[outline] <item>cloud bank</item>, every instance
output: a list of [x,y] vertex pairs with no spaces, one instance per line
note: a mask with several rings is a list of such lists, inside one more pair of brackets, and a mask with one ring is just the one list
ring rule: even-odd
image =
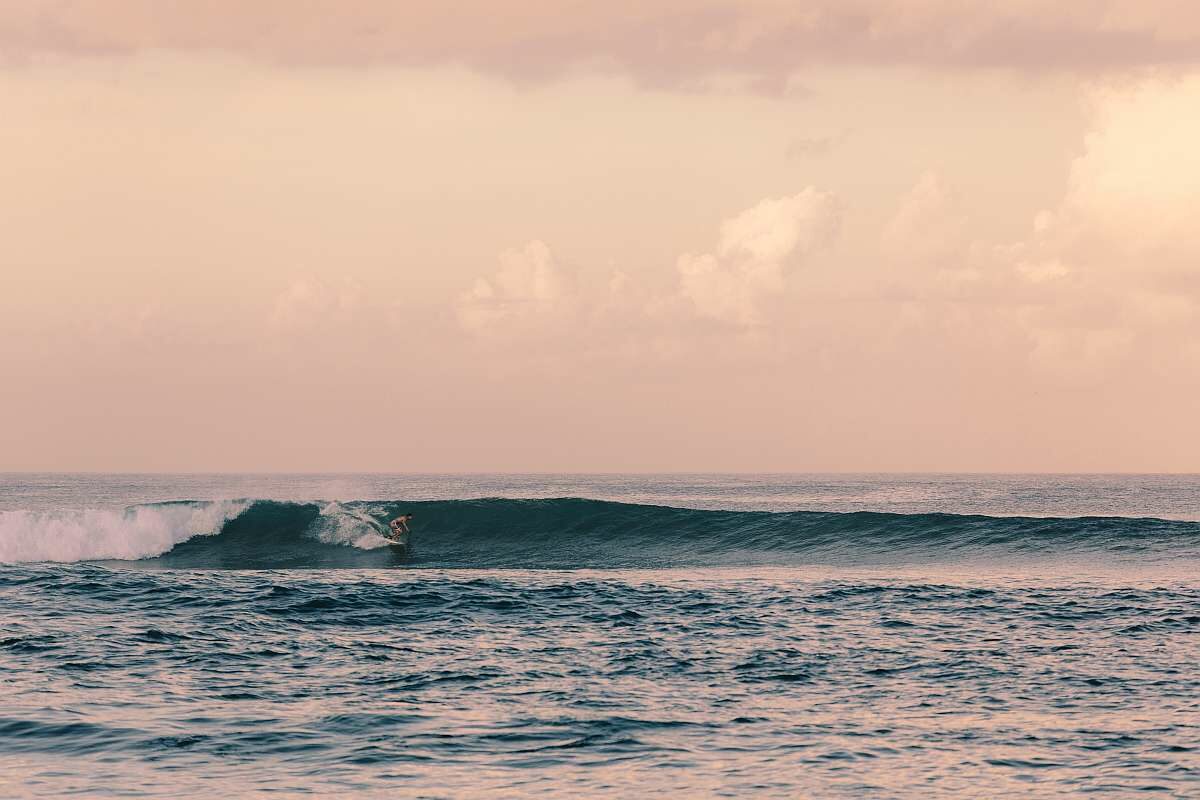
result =
[[[457,311],[464,330],[490,336],[518,330],[528,335],[522,347],[600,351],[606,346],[633,362],[665,355],[685,360],[729,346],[738,358],[782,362],[836,357],[865,361],[919,358],[918,353],[936,354],[942,368],[974,364],[1021,371],[1029,381],[1076,388],[1105,385],[1131,369],[1176,377],[1196,375],[1200,362],[1200,242],[1190,213],[1200,202],[1200,163],[1195,146],[1200,128],[1190,110],[1200,103],[1200,78],[1170,81],[1148,80],[1120,89],[1096,89],[1088,97],[1096,116],[1079,156],[1071,162],[1064,193],[1051,208],[1028,208],[1025,234],[1015,239],[997,238],[966,210],[960,191],[935,170],[918,175],[874,234],[874,260],[832,252],[846,218],[855,218],[855,205],[811,186],[789,196],[766,198],[720,222],[711,251],[678,255],[670,288],[654,290],[652,276],[667,273],[670,265],[658,264],[591,285],[569,280],[540,240],[500,256],[501,268],[459,297]],[[645,346],[640,350],[618,347],[631,329]],[[562,338],[570,326],[587,331],[586,341]],[[832,269],[809,270],[818,258]]]
[[1024,354],[1026,364],[1043,379],[1078,386],[1101,386],[1131,372],[1148,371],[1162,379],[1195,381],[1200,361],[1200,236],[1189,218],[1200,200],[1200,158],[1193,143],[1200,137],[1200,121],[1191,111],[1200,100],[1200,77],[1178,80],[1148,80],[1120,89],[1096,89],[1089,94],[1096,120],[1080,155],[1071,162],[1065,193],[1055,206],[1031,213],[1028,235],[1015,241],[995,241],[981,234],[937,173],[923,175],[902,200],[881,236],[881,252],[912,314],[907,326],[987,347]]
[[793,70],[813,64],[900,65],[946,68],[1011,68],[1021,70],[1092,70],[1200,62],[1200,5],[1169,0],[1083,0],[1055,5],[1038,0],[968,3],[953,0],[812,0],[802,3],[773,0],[663,0],[635,6],[588,0],[565,5],[547,0],[514,0],[501,4],[476,0],[451,4],[378,0],[261,0],[252,4],[230,0],[29,0],[0,7],[0,53],[19,58],[47,52],[97,54],[155,50],[213,51],[293,63],[344,65],[385,63],[412,66],[454,63],[515,77],[544,77],[586,63],[616,65],[649,82],[685,84],[706,73],[733,72],[755,77],[763,88],[782,87]]
[[[516,75],[551,75],[600,52],[647,79],[689,81],[698,71],[739,65],[766,78],[821,56],[821,44],[773,62],[759,44],[781,27],[748,32],[745,53],[716,36],[706,59],[665,63],[680,43],[667,36],[654,60],[625,40],[552,58],[533,45],[514,62],[483,46],[504,31],[481,30],[450,43],[431,35],[400,55],[347,48],[338,17],[310,23],[311,49],[288,46],[288,25],[236,28],[237,43],[201,24],[88,45],[93,53],[193,45],[132,58],[56,58],[49,51],[79,53],[78,32],[116,24],[131,5],[112,1],[75,33],[55,15],[82,4],[41,5],[20,45],[31,64],[0,70],[7,124],[0,127],[0,169],[13,189],[0,201],[7,230],[0,305],[0,361],[9,380],[0,449],[9,468],[351,469],[1196,469],[1200,380],[1200,238],[1193,220],[1200,197],[1200,81],[1195,72],[1078,82],[1073,75],[1024,80],[967,70],[937,76],[878,66],[795,75],[811,95],[768,97],[732,90],[660,93],[621,77],[587,74],[522,88],[463,70],[296,69],[289,65],[462,61]],[[1131,5],[1128,19],[1098,16],[1090,29],[1152,29]],[[1065,64],[1014,49],[1009,66]],[[1178,29],[1152,33],[1179,43],[1191,35],[1181,10]],[[881,60],[896,32],[872,27]],[[925,2],[909,8],[919,20],[944,7]],[[0,38],[8,55],[17,49],[11,23]],[[179,17],[186,4],[163,4],[155,13]],[[289,4],[297,20],[319,6]],[[220,49],[259,61],[209,57]],[[1076,5],[1042,19],[1072,19]]]

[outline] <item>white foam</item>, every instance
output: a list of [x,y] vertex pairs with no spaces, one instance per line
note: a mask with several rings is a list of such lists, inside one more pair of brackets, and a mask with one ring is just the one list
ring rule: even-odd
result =
[[360,549],[375,549],[391,543],[382,536],[380,523],[364,511],[344,506],[337,502],[331,502],[320,508],[320,515],[313,525],[312,531],[318,540],[327,544],[344,545],[356,547]]
[[0,512],[0,563],[33,562],[71,562],[108,559],[133,560],[160,555],[194,536],[217,534],[226,522],[242,513],[248,507],[249,501],[222,501],[179,503],[136,506],[122,510],[89,509],[37,512],[17,510]]

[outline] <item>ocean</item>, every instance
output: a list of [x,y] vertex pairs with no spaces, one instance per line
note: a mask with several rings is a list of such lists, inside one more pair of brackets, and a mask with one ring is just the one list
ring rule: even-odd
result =
[[[704,797],[923,798],[1200,797],[1200,475],[184,475],[0,474],[0,797]],[[380,535],[390,517],[414,513],[410,549],[391,547]]]

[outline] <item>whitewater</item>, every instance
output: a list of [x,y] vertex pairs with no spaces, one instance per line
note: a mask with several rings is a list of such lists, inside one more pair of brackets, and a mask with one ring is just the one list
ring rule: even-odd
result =
[[[0,483],[0,796],[207,796],[294,795],[454,797],[550,793],[582,796],[1059,797],[1075,794],[1184,798],[1200,793],[1200,587],[1200,476],[883,475],[11,475]],[[389,518],[414,513],[412,549],[391,548],[382,535]]]

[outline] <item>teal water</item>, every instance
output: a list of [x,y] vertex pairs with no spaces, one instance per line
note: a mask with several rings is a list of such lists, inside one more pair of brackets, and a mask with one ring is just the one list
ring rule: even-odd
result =
[[[1191,797],[1200,792],[1200,586],[1200,478],[1166,476],[123,476],[0,475],[0,796],[174,797],[280,795],[459,797],[493,796],[1058,797],[1073,795]],[[377,530],[402,509],[416,513],[411,553],[386,547]]]

